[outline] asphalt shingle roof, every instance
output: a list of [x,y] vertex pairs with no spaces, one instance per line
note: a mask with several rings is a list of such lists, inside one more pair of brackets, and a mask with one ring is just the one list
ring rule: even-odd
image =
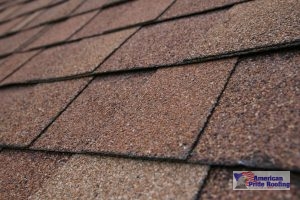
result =
[[[300,59],[300,0],[150,0],[0,0],[0,199],[210,199],[300,199],[300,192],[300,77],[299,73]],[[234,170],[258,171],[263,170],[291,170],[291,191],[232,191],[232,174]]]

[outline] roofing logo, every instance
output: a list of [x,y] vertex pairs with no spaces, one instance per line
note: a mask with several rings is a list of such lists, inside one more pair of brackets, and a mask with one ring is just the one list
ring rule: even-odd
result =
[[236,190],[290,190],[290,172],[288,171],[238,171],[234,171],[233,174],[233,189]]

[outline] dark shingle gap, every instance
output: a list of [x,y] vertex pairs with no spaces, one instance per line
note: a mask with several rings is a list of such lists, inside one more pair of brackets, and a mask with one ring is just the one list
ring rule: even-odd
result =
[[210,167],[208,170],[206,177],[204,179],[202,184],[200,184],[199,189],[197,192],[197,193],[193,199],[195,200],[199,200],[201,196],[201,194],[203,190],[203,189],[207,184],[207,183],[210,178],[212,170],[210,165],[209,167]]
[[249,167],[241,165],[235,164],[218,164],[207,162],[193,162],[188,160],[166,157],[168,158],[162,157],[155,157],[141,156],[137,156],[130,154],[119,154],[108,152],[100,152],[86,151],[82,151],[74,152],[66,150],[54,150],[36,149],[11,145],[9,145],[3,146],[5,145],[1,146],[2,150],[7,150],[16,151],[14,150],[29,152],[40,152],[48,154],[61,155],[61,154],[66,155],[71,155],[69,156],[76,155],[96,156],[107,157],[120,158],[127,159],[145,161],[149,161],[169,163],[185,163],[197,165],[207,165],[211,167],[212,168],[217,168],[234,169],[236,170],[243,169],[247,168],[247,170],[256,171],[270,171],[268,170],[277,171],[291,171],[292,173],[299,174],[300,176],[300,170],[298,169],[282,168],[271,167],[273,168],[259,167]]
[[[42,79],[38,79],[22,82],[9,83],[0,85],[0,89],[10,87],[20,86],[23,85],[41,83],[54,82],[82,78],[86,77],[103,76],[107,76],[116,74],[117,75],[125,73],[134,73],[144,71],[148,71],[152,69],[156,69],[174,67],[191,64],[200,63],[228,58],[234,57],[245,56],[253,56],[261,54],[274,52],[279,51],[283,51],[298,50],[300,46],[300,39],[293,42],[282,43],[280,44],[261,47],[251,49],[247,49],[242,51],[229,52],[222,54],[210,56],[199,58],[195,58],[175,63],[163,65],[154,65],[146,67],[136,67],[129,69],[125,69],[112,71],[102,72],[90,72],[62,77]],[[111,56],[112,54],[108,55]],[[119,48],[122,46],[118,47]]]
[[[254,0],[246,0],[238,2],[224,5],[209,9],[204,10],[202,11],[189,14],[183,15],[178,16],[160,20],[157,19],[163,15],[161,15],[157,18],[153,20],[143,22],[124,26],[105,31],[103,33],[91,35],[85,37],[79,38],[82,39],[86,39],[103,35],[116,32],[135,27],[144,26],[150,26],[170,21],[177,20],[184,18],[187,18],[210,13],[229,9],[235,5],[236,5],[248,2]],[[76,16],[97,10],[98,9],[93,9],[93,10],[74,15],[66,16],[65,17],[43,23],[29,28],[20,30],[15,32],[8,33],[4,35],[0,35],[0,38],[7,37],[13,34],[17,34],[18,32],[23,31],[41,26],[43,25],[56,23],[64,21],[72,17]],[[78,39],[73,40],[75,41],[70,40],[68,41],[64,41],[50,45],[52,46],[50,47],[54,46],[66,44],[66,43],[78,41]],[[166,9],[169,9],[175,2],[174,0],[169,7]],[[31,50],[35,50],[38,48],[33,48],[35,49],[29,49]],[[126,1],[122,3],[123,4],[129,1]],[[111,6],[110,6],[106,8],[113,7]],[[101,9],[105,9],[105,8],[101,8]],[[134,0],[129,0],[132,1]],[[41,48],[43,47],[38,47]]]
[[[71,11],[71,12],[66,14],[66,16],[62,17],[52,20],[45,22],[43,22],[34,26],[33,26],[26,28],[22,28],[19,30],[7,32],[7,33],[0,35],[0,39],[8,37],[12,35],[14,35],[20,33],[20,32],[29,30],[42,26],[50,25],[56,23],[58,23],[64,21],[68,19],[68,15],[70,15],[72,13],[85,2],[83,1],[72,10]],[[42,14],[48,11],[48,9],[42,9],[40,14],[32,19],[33,20],[28,21],[24,26],[28,25],[28,24],[36,19]],[[65,3],[67,2],[62,2]],[[37,10],[36,12],[38,12]]]
[[[98,10],[100,11],[105,9],[120,5],[131,1],[136,1],[134,0],[121,0],[116,2],[105,4],[101,7],[93,9],[88,11],[84,11],[84,12],[72,15],[73,12],[81,6],[84,2],[84,1],[80,4],[70,13],[65,16],[52,20],[38,24],[34,26],[28,28],[20,29],[22,30],[13,31],[0,35],[0,38],[4,38],[19,33],[19,32],[28,30],[39,27],[40,26],[49,25],[59,23],[67,20],[70,18],[85,14]],[[0,22],[0,24],[8,22],[19,17],[16,17],[6,21]],[[64,2],[65,1],[61,2],[58,4],[64,3]],[[52,7],[47,7],[50,8],[55,6],[50,6]],[[21,15],[20,17],[23,16],[25,15]],[[97,16],[99,14],[98,12]],[[43,10],[42,8],[41,10]]]
[[69,106],[85,89],[86,88],[87,88],[89,84],[93,81],[94,78],[91,78],[81,90],[79,90],[79,92],[65,105],[63,109],[56,114],[49,123],[31,142],[27,147],[33,146],[32,145],[37,139],[41,137],[41,136],[52,124]]
[[67,0],[60,0],[62,1],[54,2],[56,3],[51,2],[47,5],[36,9],[31,11],[26,12],[15,16],[11,18],[6,19],[2,21],[0,21],[0,24],[6,23],[17,18],[24,16],[29,15],[35,12],[42,10],[46,10],[46,9],[54,7],[59,5],[68,1],[69,0],[65,1]]
[[186,154],[186,159],[188,159],[190,158],[192,153],[196,147],[199,142],[200,139],[206,129],[213,114],[216,108],[219,104],[220,100],[221,99],[224,92],[225,91],[230,80],[230,79],[234,73],[240,61],[240,59],[239,57],[235,64],[228,76],[225,83],[223,88],[218,96],[211,109],[208,116],[207,116],[206,120],[204,124],[201,128],[194,142],[190,148],[187,155]]
[[[82,74],[77,75],[73,75],[69,77],[65,77],[64,80],[67,80],[76,78],[80,78],[89,76],[89,74],[94,72],[96,70],[110,57],[124,44],[132,37],[142,28],[140,27],[126,39],[114,50],[96,67],[93,71]],[[86,24],[76,31],[65,40],[67,40],[81,30],[100,13],[101,13],[101,10],[99,10],[99,12],[88,21],[87,20]],[[23,64],[7,76],[4,79],[0,80],[0,83],[6,79],[21,68],[23,66],[28,62],[26,61],[27,62]],[[174,0],[160,15],[155,18],[155,20],[162,16],[176,1],[177,0]],[[54,82],[58,79],[55,78],[53,79],[47,79],[46,83],[47,82]],[[81,40],[83,39],[78,39],[68,42],[71,43],[76,42]],[[50,48],[55,45],[51,44],[53,45],[47,45],[45,48],[45,49]],[[34,79],[30,84],[35,83]],[[59,43],[59,42],[57,43],[61,45],[65,43]],[[34,50],[39,48],[34,48],[30,50]],[[37,54],[35,56],[42,52],[42,50]],[[73,13],[77,8],[72,11]],[[1,84],[0,87],[1,89]],[[118,3],[117,5],[119,5]],[[57,46],[56,44],[55,46]]]

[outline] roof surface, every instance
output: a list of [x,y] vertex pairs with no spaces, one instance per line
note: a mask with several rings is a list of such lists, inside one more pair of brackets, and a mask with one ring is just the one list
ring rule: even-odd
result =
[[[211,199],[300,199],[300,194],[300,35],[300,4],[299,0],[125,0],[0,0],[0,183],[0,199]],[[291,171],[291,191],[232,191],[232,170],[254,171],[268,170],[272,171],[285,170]]]

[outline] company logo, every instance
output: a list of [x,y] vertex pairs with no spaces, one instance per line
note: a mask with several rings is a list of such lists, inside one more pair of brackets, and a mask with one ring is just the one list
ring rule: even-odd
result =
[[236,190],[290,190],[290,172],[288,171],[234,171],[233,174],[233,189]]

